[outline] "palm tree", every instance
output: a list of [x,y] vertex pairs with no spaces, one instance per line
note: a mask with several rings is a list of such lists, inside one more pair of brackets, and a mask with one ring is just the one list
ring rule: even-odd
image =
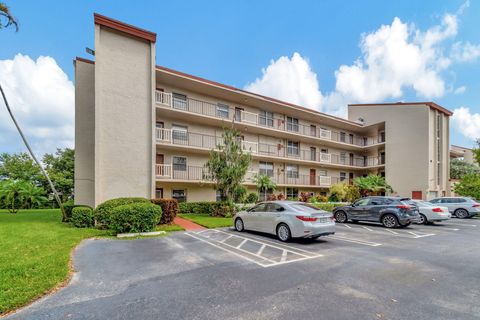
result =
[[260,192],[264,191],[264,199],[266,202],[267,198],[267,190],[271,190],[275,191],[277,186],[275,182],[272,180],[270,176],[261,174],[256,174],[252,179],[253,181],[256,185],[258,191]]
[[0,198],[3,199],[10,213],[17,213],[21,203],[23,203],[23,196],[21,192],[24,186],[25,182],[18,180],[8,180],[1,183],[0,186]]
[[366,196],[371,193],[375,195],[381,192],[393,192],[392,187],[388,184],[386,182],[385,178],[379,175],[372,174],[365,177],[358,177],[354,179],[354,184],[361,190],[362,196]]
[[[18,30],[18,23],[17,21],[10,12],[9,8],[7,7],[5,3],[0,2],[0,29],[6,28],[12,26],[16,27],[15,28],[17,32]],[[7,20],[4,23],[3,20]]]
[[28,182],[23,184],[20,192],[23,202],[23,207],[30,209],[34,207],[39,207],[43,204],[49,200],[44,196],[45,192],[43,188],[34,185],[34,184]]

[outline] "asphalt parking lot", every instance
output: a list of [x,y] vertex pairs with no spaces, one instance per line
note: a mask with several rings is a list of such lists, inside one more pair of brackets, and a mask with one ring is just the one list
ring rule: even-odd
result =
[[167,237],[134,240],[88,240],[79,247],[74,256],[74,264],[77,271],[67,287],[12,315],[7,319],[298,319],[480,319],[480,220],[471,219],[463,220],[453,219],[447,222],[424,226],[416,225],[403,229],[386,229],[376,224],[337,224],[336,235],[314,240],[299,240],[284,244],[269,236],[247,232],[239,233],[227,228],[175,233]]

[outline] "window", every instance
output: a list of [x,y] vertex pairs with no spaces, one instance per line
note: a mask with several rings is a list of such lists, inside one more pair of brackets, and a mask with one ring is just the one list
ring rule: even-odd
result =
[[266,211],[271,213],[275,213],[285,211],[285,208],[280,205],[276,203],[268,203],[267,205],[267,209]]
[[299,169],[298,165],[288,164],[287,165],[287,177],[290,178],[298,178],[299,176]]
[[259,204],[253,207],[248,211],[250,212],[265,212],[266,210],[267,203],[266,205],[266,203],[263,203]]
[[260,112],[259,121],[260,125],[271,127],[273,127],[274,123],[274,117],[273,112],[270,112],[262,110]]
[[317,129],[315,125],[310,125],[310,135],[312,136],[316,136]]
[[385,131],[381,131],[383,132],[380,132],[380,141],[378,142],[382,143],[380,142],[385,142]]
[[299,130],[299,120],[296,118],[291,117],[287,117],[287,130],[290,131],[298,132]]
[[176,171],[186,171],[187,169],[187,159],[186,157],[174,156],[172,159],[173,170]]
[[310,160],[312,161],[316,161],[316,148],[314,147],[310,147]]
[[344,132],[340,132],[340,142],[346,142],[346,133]]
[[340,172],[340,181],[345,181],[346,179],[346,173],[344,172]]
[[345,164],[346,162],[346,154],[345,152],[341,152],[340,155],[340,164]]
[[299,154],[299,142],[289,141],[291,140],[287,141],[287,154],[290,155],[294,155],[298,156]]
[[224,104],[220,104],[220,102],[217,106],[217,117],[224,118],[229,118],[229,106]]
[[223,200],[221,194],[222,193],[218,190],[216,190],[216,201],[218,202],[222,202]]
[[349,142],[350,144],[354,144],[354,135],[353,134],[349,134]]
[[259,174],[264,175],[268,175],[266,176],[273,177],[274,175],[274,166],[272,162],[259,162]]
[[188,127],[174,124],[172,124],[172,138],[174,143],[181,144],[186,142],[187,140],[188,142]]
[[261,200],[265,200],[267,199],[269,195],[273,194],[273,190],[271,189],[266,189],[268,190],[262,189],[259,193],[259,197]]
[[298,193],[298,188],[291,188],[287,187],[286,190],[286,195],[287,199],[293,199],[297,200],[299,192]]
[[369,198],[365,198],[357,200],[354,204],[356,206],[364,206],[368,204],[369,202]]
[[184,110],[187,110],[187,96],[183,94],[174,93],[172,94],[173,100],[173,108]]
[[186,191],[184,190],[172,190],[172,198],[177,200],[179,203],[184,202],[186,202],[187,198],[186,197]]
[[155,193],[155,198],[158,199],[162,199],[163,197],[163,188],[156,188]]
[[291,207],[295,209],[299,212],[311,213],[315,213],[321,210],[311,204],[305,203],[300,203],[298,204],[292,204]]
[[318,173],[319,171],[319,176],[327,176],[327,170],[319,170]]

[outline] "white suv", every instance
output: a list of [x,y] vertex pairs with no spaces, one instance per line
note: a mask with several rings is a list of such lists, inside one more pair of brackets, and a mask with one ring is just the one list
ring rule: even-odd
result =
[[458,218],[462,219],[465,218],[469,218],[476,215],[480,213],[480,204],[471,198],[465,197],[443,197],[441,198],[436,198],[429,201],[431,203],[437,204],[443,206],[448,207],[449,211]]

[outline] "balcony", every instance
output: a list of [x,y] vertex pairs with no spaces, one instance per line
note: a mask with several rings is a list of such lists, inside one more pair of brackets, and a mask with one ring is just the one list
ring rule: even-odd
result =
[[155,97],[155,101],[158,106],[211,117],[215,118],[243,123],[254,126],[289,132],[307,137],[317,138],[326,141],[330,141],[358,147],[364,147],[384,143],[385,139],[385,134],[373,137],[353,136],[339,132],[319,128],[315,125],[306,125],[289,122],[285,118],[259,116],[259,114],[244,111],[243,109],[204,101],[186,97],[187,96],[177,97],[171,93],[156,91]]
[[[203,183],[213,183],[211,177],[206,169],[200,166],[187,166],[174,168],[171,164],[155,164],[155,175],[157,180],[164,181],[194,182]],[[293,186],[331,187],[331,185],[340,181],[341,180],[337,177],[312,175],[302,175],[298,174],[294,175],[282,173],[271,177],[278,185]],[[244,184],[254,185],[253,178],[258,172],[250,171],[245,175]]]
[[[310,149],[293,149],[281,144],[267,144],[241,140],[242,148],[247,152],[250,152],[253,156],[257,156],[281,158],[285,161],[292,160],[299,160],[312,162],[317,164],[319,163],[346,166],[359,168],[363,168],[382,165],[384,164],[379,157],[352,157],[335,154],[326,153]],[[156,139],[157,143],[166,145],[185,146],[202,149],[209,151],[216,148],[222,141],[222,137],[189,132],[182,130],[176,130],[161,128],[156,128]]]

